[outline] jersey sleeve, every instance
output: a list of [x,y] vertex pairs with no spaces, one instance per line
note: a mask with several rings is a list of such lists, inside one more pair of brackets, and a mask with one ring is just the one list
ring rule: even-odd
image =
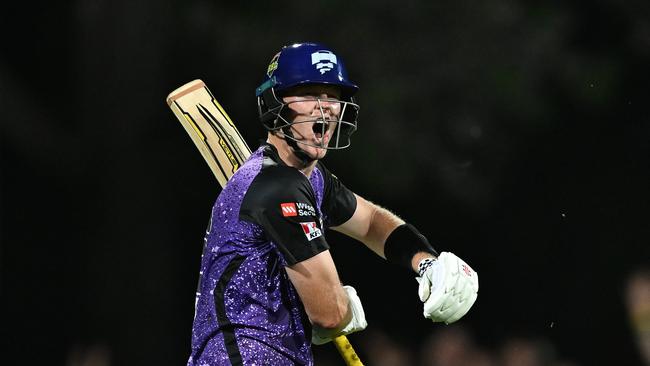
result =
[[316,201],[314,193],[308,180],[298,171],[292,168],[280,166],[264,169],[252,182],[242,202],[239,215],[240,219],[258,224],[263,228],[269,240],[274,242],[284,257],[286,265],[292,265],[310,258],[329,248],[323,234],[324,230],[316,209]]
[[340,182],[338,178],[329,171],[320,161],[318,165],[323,175],[324,183],[324,194],[321,208],[326,218],[325,226],[330,227],[341,225],[351,218],[356,210],[357,204],[356,197],[352,191],[347,188],[344,184]]

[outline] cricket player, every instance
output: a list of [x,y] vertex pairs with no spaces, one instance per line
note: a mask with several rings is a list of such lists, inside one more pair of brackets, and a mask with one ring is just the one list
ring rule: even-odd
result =
[[454,254],[447,252],[437,253],[424,236],[414,227],[387,210],[350,191],[321,161],[329,150],[341,149],[350,145],[350,136],[356,130],[359,107],[352,99],[359,87],[350,81],[341,58],[326,46],[312,43],[300,43],[284,47],[272,59],[263,82],[256,91],[261,122],[268,131],[268,139],[250,157],[228,182],[214,204],[203,251],[192,338],[192,349],[188,365],[313,365],[311,344],[324,344],[337,336],[363,330],[367,325],[361,301],[354,288],[341,285],[326,239],[326,229],[333,229],[360,241],[379,256],[412,270],[417,274],[419,298],[423,301],[424,316],[435,322],[452,323],[465,315],[476,300],[478,289],[477,273]]

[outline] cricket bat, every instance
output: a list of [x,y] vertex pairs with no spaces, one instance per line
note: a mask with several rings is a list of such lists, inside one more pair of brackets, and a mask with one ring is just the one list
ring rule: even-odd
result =
[[[196,79],[178,88],[169,94],[166,100],[169,106],[192,140],[209,166],[222,188],[238,168],[244,163],[251,153],[250,149],[229,116],[210,91],[202,80]],[[348,366],[364,366],[345,335],[334,338],[334,344]]]

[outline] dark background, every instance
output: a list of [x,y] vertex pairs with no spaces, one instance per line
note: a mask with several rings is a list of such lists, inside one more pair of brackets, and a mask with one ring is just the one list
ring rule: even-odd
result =
[[[648,0],[579,2],[441,1],[216,2],[206,1],[94,1],[4,4],[0,16],[4,32],[0,47],[1,155],[1,228],[2,364],[70,364],[70,354],[99,343],[115,365],[180,365],[187,360],[203,233],[219,186],[193,144],[165,104],[166,94],[195,77],[204,80],[254,148],[265,134],[257,119],[254,94],[269,61],[282,45],[299,41],[319,41],[333,48],[345,61],[352,80],[359,84],[360,122],[351,148],[328,156],[325,163],[354,191],[396,212],[425,232],[440,250],[451,250],[466,260],[480,273],[481,291],[476,305],[462,321],[484,347],[495,347],[513,333],[547,338],[564,358],[581,365],[640,365],[622,299],[626,275],[648,261],[650,190],[650,135],[649,114],[650,16]],[[385,331],[406,347],[414,348],[436,326],[423,319],[412,273],[384,263],[359,244],[333,233],[328,237],[343,281],[356,287],[364,303],[370,327]],[[365,336],[361,332],[350,338],[358,342]]]

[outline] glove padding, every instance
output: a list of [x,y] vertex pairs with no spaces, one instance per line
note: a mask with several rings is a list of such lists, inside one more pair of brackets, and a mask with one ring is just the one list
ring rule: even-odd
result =
[[449,324],[458,320],[468,312],[476,300],[479,286],[477,273],[461,259],[449,252],[442,252],[438,258],[421,276],[416,278],[419,283],[418,293],[421,301],[424,302],[424,316],[434,322],[442,322]]
[[329,342],[337,336],[350,334],[365,329],[367,326],[365,315],[361,302],[354,288],[350,286],[343,286],[344,289],[348,297],[350,310],[352,313],[352,317],[349,323],[339,332],[333,335],[330,331],[317,327],[313,327],[312,332],[312,343],[316,345],[321,345]]

